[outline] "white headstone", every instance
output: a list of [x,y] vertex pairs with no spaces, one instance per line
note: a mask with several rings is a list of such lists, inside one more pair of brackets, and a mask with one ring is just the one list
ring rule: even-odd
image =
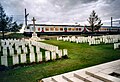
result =
[[40,52],[40,47],[36,46],[36,53]]
[[30,53],[30,62],[35,62],[35,54],[34,53]]
[[115,42],[114,45],[114,49],[118,48],[117,47]]
[[58,50],[58,57],[61,58],[62,56],[62,50]]
[[0,45],[0,47],[0,53],[2,50]]
[[6,45],[9,46],[9,42],[10,41],[6,40]]
[[1,46],[4,46],[5,45],[5,41],[3,40],[1,40]]
[[56,52],[52,51],[54,52],[51,52],[52,60],[56,59]]
[[25,44],[21,44],[23,50],[25,48]]
[[21,61],[21,63],[26,63],[26,54],[22,54],[20,55]]
[[50,60],[50,51],[45,51],[45,57],[46,61]]
[[23,53],[26,54],[28,53],[27,47],[24,47],[23,49]]
[[59,37],[57,37],[57,40],[59,40]]
[[30,53],[34,53],[34,47],[32,45],[30,48],[29,46],[30,52]]
[[42,60],[42,52],[38,52],[40,53],[37,53],[37,62],[41,62]]
[[3,50],[3,55],[6,56],[7,56],[8,52],[7,54],[7,47],[4,47]]
[[15,55],[14,54],[14,49],[13,48],[9,48],[10,57],[11,56]]
[[17,54],[21,54],[21,49],[19,47],[17,50]]
[[7,56],[1,56],[1,65],[9,66],[8,65],[8,63]]
[[63,49],[63,55],[68,55],[67,49]]
[[12,56],[13,58],[13,65],[18,64],[19,64],[19,59],[18,55],[14,55]]
[[56,46],[55,52],[58,53],[58,46]]
[[15,44],[15,50],[17,50],[19,48],[17,44]]

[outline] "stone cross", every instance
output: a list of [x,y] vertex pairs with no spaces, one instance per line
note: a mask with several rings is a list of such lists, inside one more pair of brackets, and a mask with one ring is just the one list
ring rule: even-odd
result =
[[35,23],[36,19],[33,17],[32,21],[33,21],[34,32],[34,34],[36,30],[35,27]]

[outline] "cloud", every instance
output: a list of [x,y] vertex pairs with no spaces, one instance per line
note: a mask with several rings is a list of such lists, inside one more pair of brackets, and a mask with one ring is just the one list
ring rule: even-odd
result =
[[30,1],[26,0],[1,0],[0,2],[3,6],[5,10],[8,15],[13,15],[13,18],[14,16],[16,20],[24,20],[24,10],[26,7],[28,14],[29,12],[29,18],[27,19],[31,20],[33,16],[34,17],[35,17],[38,22],[43,23],[49,22],[54,23],[73,23],[77,22],[85,24],[87,24],[87,19],[92,11],[93,10],[95,10],[100,18],[104,21],[107,20],[109,20],[111,16],[115,19],[119,19],[120,17],[120,10],[119,12],[120,4],[120,0],[28,0]]

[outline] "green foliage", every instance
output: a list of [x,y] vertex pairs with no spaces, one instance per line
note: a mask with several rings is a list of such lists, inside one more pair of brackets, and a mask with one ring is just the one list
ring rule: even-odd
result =
[[13,22],[12,27],[8,30],[12,32],[17,32],[21,29],[23,24],[19,24],[19,25],[15,22]]
[[0,5],[0,31],[9,31],[9,27],[10,27],[12,23],[12,19],[14,18],[6,16],[6,13],[5,13],[3,8],[1,4]]
[[95,14],[97,13],[93,10],[88,20],[88,21],[90,25],[90,26],[91,27],[87,28],[93,32],[100,29],[101,26],[103,25],[99,17],[97,17],[99,16]]
[[120,50],[114,50],[113,48],[113,44],[99,45],[93,46],[89,46],[87,43],[83,44],[79,44],[67,42],[61,41],[52,40],[48,40],[43,42],[55,45],[58,45],[61,49],[65,48],[68,49],[68,59],[57,60],[50,62],[43,62],[40,64],[34,64],[29,66],[21,67],[17,69],[10,70],[8,71],[0,72],[0,82],[8,82],[6,81],[13,82],[36,82],[36,80],[51,76],[60,74],[83,68],[99,64],[115,60],[120,59]]
[[20,25],[17,25],[16,20],[14,23],[13,21],[13,17],[8,17],[5,12],[0,2],[0,31],[2,31],[3,37],[4,40],[4,32],[10,32],[10,31],[14,32],[19,31],[20,28],[22,27],[20,23]]

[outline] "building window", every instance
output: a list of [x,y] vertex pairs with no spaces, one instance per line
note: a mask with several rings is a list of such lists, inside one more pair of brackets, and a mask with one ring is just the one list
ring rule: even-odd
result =
[[71,31],[71,28],[68,28],[69,31]]
[[81,31],[81,28],[79,28],[79,31]]
[[64,30],[67,30],[67,28],[64,28]]
[[56,31],[58,31],[60,29],[56,27],[55,30]]
[[47,28],[45,28],[46,31],[50,31],[49,30],[48,26]]
[[76,30],[74,29],[76,28],[71,28],[72,31]]
[[29,29],[29,26],[27,26],[27,29]]
[[38,31],[40,31],[40,27],[39,26]]
[[63,28],[60,28],[60,31],[63,31]]
[[78,31],[78,28],[76,28],[76,31]]
[[50,31],[54,31],[54,30],[53,26],[51,29],[50,27]]

